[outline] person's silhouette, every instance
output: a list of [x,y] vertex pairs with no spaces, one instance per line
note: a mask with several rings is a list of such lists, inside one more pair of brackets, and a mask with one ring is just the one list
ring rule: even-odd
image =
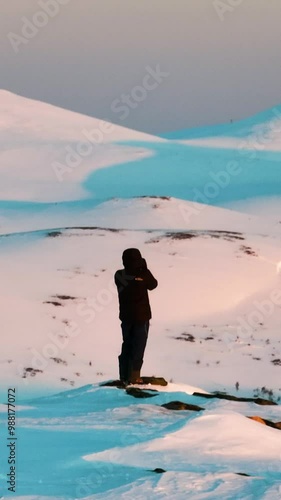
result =
[[140,376],[150,323],[149,322],[152,317],[148,294],[148,290],[154,290],[159,284],[147,267],[146,261],[141,255],[140,251],[135,248],[129,248],[123,252],[122,260],[125,269],[119,270],[115,273],[115,283],[118,289],[119,305],[119,317],[121,324],[123,341],[121,353],[119,357],[119,372],[120,380],[125,383],[142,383]]

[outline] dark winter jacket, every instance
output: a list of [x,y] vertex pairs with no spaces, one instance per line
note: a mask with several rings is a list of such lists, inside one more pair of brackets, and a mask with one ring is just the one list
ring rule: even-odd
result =
[[120,311],[119,312],[120,321],[127,320],[139,322],[144,322],[150,320],[152,316],[151,311],[148,294],[148,290],[154,290],[159,284],[147,267],[145,259],[143,259],[139,250],[134,248],[131,248],[124,251],[123,256],[123,261],[124,269],[118,270],[115,274],[115,281],[118,291]]

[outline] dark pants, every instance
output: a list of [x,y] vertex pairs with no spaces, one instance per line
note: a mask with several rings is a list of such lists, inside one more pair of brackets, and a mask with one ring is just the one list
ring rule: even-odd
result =
[[130,381],[132,377],[139,377],[141,368],[143,363],[143,358],[147,341],[149,328],[149,321],[145,322],[139,322],[123,321],[121,324],[123,340],[122,349],[119,358],[119,366],[120,380]]

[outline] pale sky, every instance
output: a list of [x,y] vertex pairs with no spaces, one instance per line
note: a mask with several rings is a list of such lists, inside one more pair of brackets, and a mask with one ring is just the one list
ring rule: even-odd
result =
[[[239,119],[281,103],[281,0],[1,0],[0,5],[0,87],[28,97],[45,101],[62,107],[121,124],[127,127],[154,133]],[[155,80],[151,75],[158,65],[165,75]],[[26,19],[34,25],[26,30]],[[43,5],[48,12],[42,16]],[[35,24],[46,24],[39,28]]]

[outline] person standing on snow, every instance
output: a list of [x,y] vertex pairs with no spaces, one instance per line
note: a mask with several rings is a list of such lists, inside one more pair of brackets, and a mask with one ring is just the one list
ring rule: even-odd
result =
[[119,362],[119,372],[120,380],[124,383],[142,383],[140,373],[143,362],[143,358],[146,346],[151,317],[152,317],[148,294],[148,290],[153,290],[158,286],[158,282],[149,270],[145,260],[138,249],[134,248],[129,248],[124,251],[122,257],[124,269],[116,271],[114,279],[117,287],[119,300],[119,318],[121,321],[121,325],[123,341],[121,353],[118,358]]

